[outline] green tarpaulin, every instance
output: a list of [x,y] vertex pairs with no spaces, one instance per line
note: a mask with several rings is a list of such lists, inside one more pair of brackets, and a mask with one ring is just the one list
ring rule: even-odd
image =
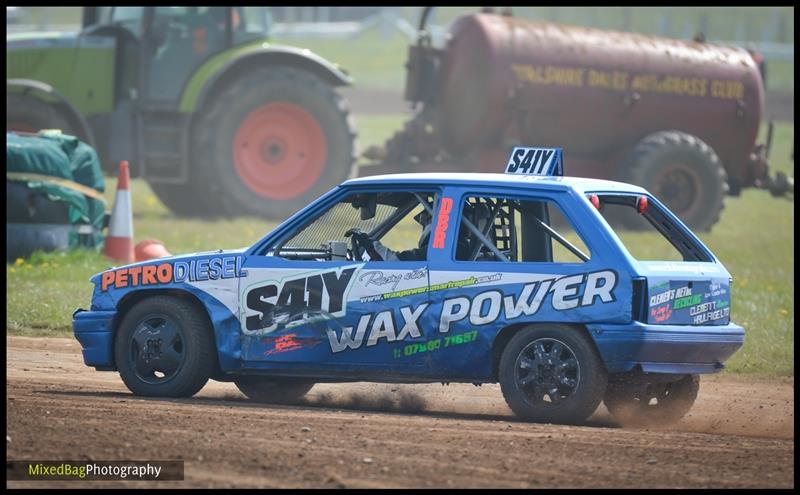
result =
[[[102,232],[105,210],[105,202],[97,195],[104,191],[105,186],[99,160],[94,149],[73,136],[62,134],[58,131],[41,131],[35,135],[24,135],[7,131],[7,180],[18,180],[25,183],[28,188],[42,192],[52,201],[67,203],[69,221],[73,224],[87,224],[93,227],[92,234],[79,236],[77,232],[70,236],[70,249],[80,246],[92,248],[102,246],[103,240]],[[25,174],[36,175],[34,179]]]

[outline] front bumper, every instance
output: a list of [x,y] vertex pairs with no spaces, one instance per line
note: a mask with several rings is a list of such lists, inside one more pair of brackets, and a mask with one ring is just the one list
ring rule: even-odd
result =
[[88,311],[79,308],[73,314],[73,331],[76,338],[81,344],[84,361],[87,366],[92,366],[99,370],[114,370],[113,355],[113,319],[116,314],[116,311]]
[[721,370],[724,362],[744,344],[744,328],[734,324],[715,326],[649,325],[638,322],[624,325],[604,324],[589,325],[589,329],[609,372],[614,373],[631,371],[638,364],[644,372],[687,374],[712,373]]

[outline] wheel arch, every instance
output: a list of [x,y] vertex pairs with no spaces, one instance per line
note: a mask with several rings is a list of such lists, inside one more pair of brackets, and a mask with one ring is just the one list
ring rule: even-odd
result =
[[[131,292],[125,295],[117,304],[117,311],[112,321],[112,349],[115,347],[120,323],[128,312],[138,303],[152,297],[161,296],[169,296],[179,298],[188,302],[200,310],[206,319],[210,328],[214,329],[212,321],[207,309],[197,296],[186,290],[170,288],[171,289],[144,289]],[[213,376],[217,376],[222,374],[220,363],[219,349],[217,347],[217,359],[215,365],[215,372]],[[112,366],[116,369],[116,362],[112,362]],[[112,361],[115,355],[112,352]]]
[[[206,106],[229,82],[242,76],[253,69],[268,66],[281,66],[292,67],[307,71],[334,87],[352,85],[352,79],[337,66],[311,51],[292,47],[268,47],[236,54],[220,65],[219,61],[209,61],[207,66],[200,67],[188,81],[181,98],[180,108],[181,112],[194,113]],[[210,75],[203,74],[208,70],[212,71]]]
[[77,137],[88,144],[95,149],[95,142],[93,133],[87,121],[80,113],[74,105],[72,105],[66,97],[51,85],[40,81],[29,79],[7,79],[7,93],[20,93],[24,96],[30,95],[41,100],[45,103],[54,107],[56,111],[63,115],[77,133]]
[[491,370],[493,380],[498,381],[500,363],[503,351],[511,339],[520,331],[529,327],[545,327],[549,325],[555,325],[571,327],[577,332],[583,335],[591,344],[597,353],[604,367],[606,366],[595,340],[585,325],[573,323],[551,322],[519,322],[504,327],[496,334],[492,342],[490,354],[491,356]]

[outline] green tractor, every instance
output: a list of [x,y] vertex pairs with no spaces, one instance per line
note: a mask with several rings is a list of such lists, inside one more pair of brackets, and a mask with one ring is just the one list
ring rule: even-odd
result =
[[129,160],[133,175],[146,179],[157,196],[176,214],[193,216],[240,215],[285,217],[351,175],[355,163],[355,131],[345,102],[335,88],[351,84],[351,79],[342,69],[308,50],[271,44],[267,37],[270,20],[267,7],[85,7],[81,32],[7,35],[7,130],[34,131],[44,128],[59,128],[96,147],[106,172],[114,175],[119,160]]

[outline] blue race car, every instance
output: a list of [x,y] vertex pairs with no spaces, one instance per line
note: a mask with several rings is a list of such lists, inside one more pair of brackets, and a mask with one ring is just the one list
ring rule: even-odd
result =
[[[617,182],[563,177],[560,149],[514,148],[504,174],[398,174],[348,180],[313,202],[247,249],[177,256],[112,268],[93,277],[94,291],[90,310],[77,309],[72,326],[87,365],[103,371],[118,371],[127,387],[137,395],[191,397],[210,379],[234,382],[245,395],[256,401],[281,402],[299,398],[319,382],[498,382],[509,407],[524,420],[570,423],[588,418],[603,400],[610,411],[622,422],[676,421],[688,412],[698,394],[699,374],[716,372],[743,343],[745,329],[730,322],[731,276],[705,245],[659,201],[642,188]],[[615,227],[636,225],[654,230],[650,235]]]

